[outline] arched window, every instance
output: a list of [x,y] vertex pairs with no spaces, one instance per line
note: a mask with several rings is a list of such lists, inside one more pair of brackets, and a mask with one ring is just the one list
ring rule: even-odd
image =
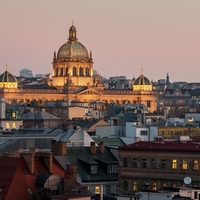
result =
[[176,183],[172,183],[171,185],[172,187],[176,187]]
[[168,185],[164,182],[161,184],[161,187],[162,189]]
[[83,72],[83,68],[81,67],[80,66],[79,72],[79,76],[84,76]]
[[157,187],[156,182],[152,182],[152,190],[157,190]]
[[133,191],[137,191],[137,182],[135,181],[133,181],[132,185],[132,189]]
[[128,167],[128,159],[129,158],[125,157],[123,159],[123,167]]
[[66,77],[68,74],[68,68],[67,66],[65,72],[66,70]]
[[60,69],[56,68],[56,76],[59,76],[59,70]]
[[77,76],[77,74],[76,67],[73,67],[73,76]]
[[127,180],[124,180],[123,183],[123,190],[127,191],[128,189],[128,184]]
[[86,67],[85,74],[87,76],[89,76],[89,69],[90,68]]
[[63,75],[64,70],[63,72],[63,66],[60,70],[60,75],[63,76],[64,74]]

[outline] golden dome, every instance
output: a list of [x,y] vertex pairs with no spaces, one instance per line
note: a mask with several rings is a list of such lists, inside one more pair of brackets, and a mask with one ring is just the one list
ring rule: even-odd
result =
[[152,84],[147,77],[143,75],[143,72],[138,78],[134,80],[133,85],[133,90],[136,91],[152,91]]
[[72,25],[69,30],[69,37],[67,42],[62,45],[58,51],[57,55],[57,59],[72,61],[78,61],[83,60],[88,61],[89,59],[89,55],[87,50],[84,45],[79,42],[77,37],[76,34],[76,30],[75,26]]
[[18,82],[15,76],[11,74],[7,69],[3,74],[0,75],[0,82],[12,82],[13,83],[14,82]]

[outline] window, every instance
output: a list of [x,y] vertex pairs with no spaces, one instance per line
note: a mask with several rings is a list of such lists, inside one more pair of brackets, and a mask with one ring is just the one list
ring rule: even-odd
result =
[[16,129],[16,123],[14,121],[12,124],[12,128],[15,129]]
[[6,124],[6,129],[10,129],[10,125],[8,121]]
[[133,191],[137,191],[137,182],[135,181],[133,181],[132,185],[132,189]]
[[60,75],[63,76],[64,75],[64,71],[63,66],[60,70]]
[[187,164],[187,160],[182,160],[182,169],[186,170],[188,166]]
[[128,182],[125,180],[124,179],[123,186],[123,190],[127,191],[128,189]]
[[174,183],[171,184],[172,187],[176,187],[176,184]]
[[142,168],[147,168],[147,160],[148,159],[144,158],[142,160]]
[[198,170],[198,160],[193,160],[193,170]]
[[166,184],[165,182],[161,184],[161,187],[162,189],[168,185]]
[[76,68],[77,67],[73,67],[73,76],[76,76],[77,75]]
[[152,159],[151,162],[152,167],[151,165],[151,167],[155,169],[156,167],[156,159]]
[[140,135],[147,135],[147,130],[142,130],[141,132],[140,130]]
[[95,186],[95,194],[100,194],[100,186]]
[[86,76],[89,76],[89,69],[90,68],[86,67],[86,72],[85,70],[86,74],[85,72]]
[[97,174],[98,170],[98,166],[96,165],[90,165],[90,174]]
[[123,167],[128,167],[128,159],[129,158],[125,157],[123,159]]
[[172,169],[177,169],[177,160],[176,159],[172,159]]
[[23,170],[24,174],[28,174],[28,172],[26,168],[21,169]]
[[152,182],[152,190],[156,190],[157,188],[156,182]]
[[161,167],[162,169],[166,169],[167,168],[167,164],[166,159],[162,159],[161,162]]
[[150,109],[151,105],[151,101],[149,100],[147,100],[147,107],[149,107]]
[[83,69],[84,68],[80,67],[79,72],[79,76],[83,76],[84,74],[83,73]]
[[132,161],[132,166],[133,168],[137,168],[137,164],[138,162],[137,158],[133,158]]
[[37,168],[37,169],[39,173],[42,173],[42,171],[40,167]]
[[118,171],[118,165],[107,165],[107,172],[110,173],[117,173]]
[[16,112],[12,112],[12,117],[15,118],[16,118]]

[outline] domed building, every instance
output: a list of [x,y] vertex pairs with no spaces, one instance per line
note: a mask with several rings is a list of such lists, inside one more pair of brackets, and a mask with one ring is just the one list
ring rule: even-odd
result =
[[91,85],[93,82],[93,63],[92,54],[90,51],[90,56],[86,48],[83,44],[78,41],[76,28],[72,25],[69,30],[69,36],[68,41],[63,44],[59,49],[56,57],[56,52],[54,52],[53,65],[53,75],[52,79],[53,81],[53,86],[63,86],[66,84],[73,84],[77,86]]
[[133,85],[133,90],[136,91],[152,91],[152,84],[146,76],[144,76],[143,72],[138,78],[134,80]]
[[[18,84],[16,77],[6,70],[0,77],[0,97],[5,98],[7,103],[44,102],[61,100],[61,101],[86,103],[87,104],[91,102],[101,102],[105,107],[109,104],[114,102],[118,104],[142,104],[148,107],[150,112],[157,110],[157,96],[156,91],[153,91],[151,82],[142,73],[138,78],[133,81],[133,88],[129,87],[125,88],[111,88],[107,87],[102,84],[101,77],[99,73],[93,76],[93,63],[92,52],[89,53],[86,47],[82,43],[78,41],[76,28],[73,24],[69,29],[69,36],[66,42],[62,44],[58,51],[54,52],[52,66],[52,80],[48,72],[44,80],[22,81]],[[10,88],[16,88],[11,90]]]
[[6,66],[6,71],[2,74],[0,76],[0,88],[17,88],[18,86],[18,82],[15,76],[10,73],[7,69],[7,64]]

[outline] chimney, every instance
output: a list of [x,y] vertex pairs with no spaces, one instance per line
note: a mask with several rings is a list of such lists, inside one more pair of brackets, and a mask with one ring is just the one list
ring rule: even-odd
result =
[[20,153],[20,157],[23,157],[25,160],[28,166],[31,173],[34,173],[34,154],[32,153]]
[[64,189],[65,193],[70,191],[71,193],[71,190],[77,188],[77,183],[78,185],[77,178],[77,166],[75,165],[67,165],[66,167],[66,171],[64,181]]
[[90,149],[91,154],[96,154],[96,146],[95,142],[91,142]]
[[51,152],[39,152],[34,155],[36,156],[42,158],[46,165],[49,171],[49,173],[52,173],[53,171],[52,167],[53,169],[53,153]]
[[53,153],[53,155],[58,155],[62,156],[66,155],[67,149],[66,150],[67,147],[66,142],[56,142],[54,139],[51,143],[51,150]]
[[13,156],[14,157],[20,157],[20,153],[22,153],[22,148],[16,148],[18,149],[14,149]]
[[65,177],[66,178],[70,181],[72,182],[76,182],[77,180],[77,166],[75,165],[67,165],[66,168],[66,172],[67,170]]
[[104,154],[104,143],[102,142],[100,142],[99,149],[100,154]]

